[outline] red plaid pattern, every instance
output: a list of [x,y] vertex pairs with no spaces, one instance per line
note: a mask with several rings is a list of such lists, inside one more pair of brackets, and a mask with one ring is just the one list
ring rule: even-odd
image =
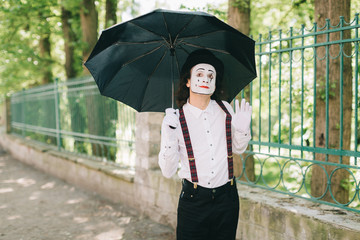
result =
[[232,145],[231,126],[231,122],[232,118],[231,114],[230,114],[225,106],[222,101],[218,100],[217,102],[218,104],[226,114],[226,136],[227,146],[228,158],[227,156],[228,161],[228,165],[229,179],[232,179],[233,177],[233,164]]
[[189,162],[190,171],[191,175],[192,182],[197,183],[198,181],[197,173],[194,155],[193,156],[193,151],[191,142],[187,125],[184,113],[182,108],[179,110],[180,116],[179,118],[183,134],[184,140],[186,146]]
[[[179,118],[187,151],[189,161],[190,171],[193,184],[198,182],[198,180],[196,166],[192,146],[188,129],[184,113],[182,107],[179,111],[180,115]],[[233,161],[232,148],[231,125],[231,121],[232,117],[225,106],[222,101],[217,101],[218,104],[226,114],[226,122],[225,120],[226,128],[226,136],[227,146],[228,158],[227,156],[228,161],[228,165],[229,179],[233,179]]]

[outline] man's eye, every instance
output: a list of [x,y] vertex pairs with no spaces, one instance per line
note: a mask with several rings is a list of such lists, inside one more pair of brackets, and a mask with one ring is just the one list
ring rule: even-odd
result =
[[197,73],[196,77],[197,76],[198,77],[202,77],[202,73]]

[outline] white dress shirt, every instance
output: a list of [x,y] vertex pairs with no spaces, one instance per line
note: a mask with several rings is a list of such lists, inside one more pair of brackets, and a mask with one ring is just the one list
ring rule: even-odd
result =
[[[188,101],[183,107],[183,109],[189,132],[194,155],[198,179],[198,185],[208,188],[215,188],[224,185],[229,181],[228,174],[227,149],[225,124],[226,114],[214,100],[211,100],[205,111],[193,106]],[[161,131],[161,147],[159,155],[159,164],[163,175],[168,178],[175,174],[180,166],[178,174],[180,178],[184,178],[191,181],[190,168],[186,148],[180,123],[176,129],[172,129],[163,122]],[[240,154],[245,151],[251,138],[250,131],[244,133],[237,130],[232,123],[232,147],[233,153]],[[230,114],[235,114],[229,103],[223,101]]]

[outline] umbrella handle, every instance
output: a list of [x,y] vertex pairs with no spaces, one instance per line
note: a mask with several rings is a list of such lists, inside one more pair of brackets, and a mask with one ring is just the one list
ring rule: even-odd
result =
[[172,47],[170,50],[171,62],[171,74],[172,80],[171,78],[172,88],[172,95],[171,100],[172,104],[172,108],[174,108],[174,86],[175,88],[174,83],[174,65],[175,51]]

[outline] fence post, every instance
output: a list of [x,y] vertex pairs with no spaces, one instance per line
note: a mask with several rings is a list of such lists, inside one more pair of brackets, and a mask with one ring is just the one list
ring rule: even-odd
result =
[[55,105],[56,129],[57,147],[60,152],[61,148],[61,135],[60,130],[61,132],[60,119],[60,111],[59,100],[58,83],[58,78],[55,78],[54,83],[54,93]]
[[22,90],[21,101],[22,99],[21,104],[21,123],[23,124],[22,131],[22,135],[24,139],[26,136],[26,129],[25,112],[25,108],[26,98],[25,94],[26,94],[24,87]]
[[11,133],[11,98],[7,96],[5,98],[5,120],[6,132],[7,134]]

